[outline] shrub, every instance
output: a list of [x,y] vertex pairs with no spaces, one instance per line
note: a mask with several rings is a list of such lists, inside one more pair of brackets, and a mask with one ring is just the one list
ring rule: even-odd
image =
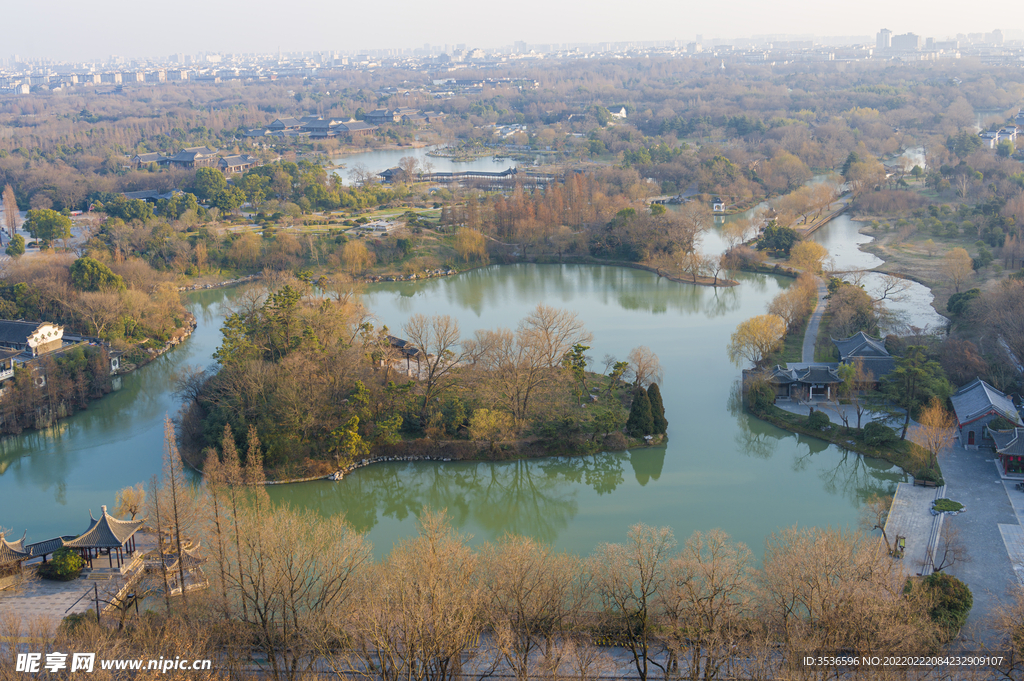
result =
[[58,632],[67,635],[74,635],[84,626],[88,623],[97,623],[97,616],[95,610],[88,610],[81,613],[74,613],[63,618],[58,627]]
[[894,431],[886,425],[873,421],[865,425],[863,429],[863,435],[865,443],[871,446],[879,446],[893,442],[897,439]]
[[956,512],[961,510],[965,507],[960,503],[946,498],[936,499],[933,506],[934,510],[941,512]]
[[822,431],[826,430],[830,426],[831,422],[827,414],[821,411],[813,411],[808,417],[807,424],[808,428],[815,430]]
[[933,600],[933,604],[929,612],[930,618],[945,631],[945,640],[952,640],[959,632],[965,623],[973,604],[973,596],[968,586],[953,576],[942,573],[934,573],[923,579],[923,586]]
[[623,433],[617,431],[608,434],[604,440],[604,448],[608,451],[621,451],[627,449],[628,445],[628,441]]
[[61,581],[69,581],[77,579],[85,565],[85,561],[76,552],[69,548],[61,548],[54,552],[49,562],[39,567],[38,572],[41,577],[52,580]]

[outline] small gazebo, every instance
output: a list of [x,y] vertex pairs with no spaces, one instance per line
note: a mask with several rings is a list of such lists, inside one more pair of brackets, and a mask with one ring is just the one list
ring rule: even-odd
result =
[[146,520],[120,520],[108,514],[105,504],[101,509],[101,519],[95,519],[90,512],[91,523],[86,532],[76,538],[62,542],[65,547],[76,549],[92,568],[92,559],[107,554],[110,568],[114,568],[113,557],[117,557],[117,568],[121,568],[125,558],[135,552],[134,536]]
[[6,539],[4,533],[0,533],[0,578],[6,577],[18,574],[21,570],[22,563],[30,557],[30,553],[24,550],[24,544],[25,536],[15,542],[11,542]]

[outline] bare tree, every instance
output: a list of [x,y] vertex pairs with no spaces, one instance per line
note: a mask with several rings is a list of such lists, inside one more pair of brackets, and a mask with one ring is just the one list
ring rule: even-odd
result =
[[656,635],[660,622],[658,605],[663,591],[670,583],[666,571],[676,543],[669,527],[655,528],[640,523],[630,528],[626,544],[602,544],[591,558],[591,570],[594,580],[594,589],[607,617],[605,626],[627,651],[641,681],[646,681],[654,672],[653,667],[666,671],[655,655]]
[[700,201],[690,201],[682,206],[679,210],[661,216],[668,222],[668,235],[679,247],[685,253],[691,253],[695,252],[701,237],[713,224],[713,215],[709,207]]
[[4,221],[9,236],[13,237],[16,232],[19,215],[18,207],[13,189],[9,183],[4,188],[2,197],[4,208]]
[[416,313],[402,327],[408,339],[420,351],[416,359],[425,365],[425,375],[422,375],[423,397],[421,415],[425,417],[432,402],[454,387],[458,382],[458,367],[466,355],[460,346],[460,332],[458,322],[448,315],[437,315],[429,317]]
[[588,580],[580,559],[576,556],[556,553],[551,546],[540,544],[530,538],[509,535],[496,545],[488,545],[482,552],[482,560],[486,570],[483,582],[486,597],[484,615],[491,629],[498,660],[503,660],[518,679],[528,679],[539,675],[539,670],[558,670],[566,651],[558,642],[572,635],[578,624],[586,598]]
[[880,285],[876,292],[876,297],[873,298],[873,302],[877,304],[885,300],[896,302],[901,302],[905,300],[907,296],[906,292],[912,287],[913,282],[899,274],[895,273],[881,273],[880,280]]
[[719,254],[714,256],[705,256],[705,273],[713,277],[713,286],[717,287],[717,282],[719,275],[724,267],[723,262],[723,258]]
[[649,348],[645,346],[637,346],[631,350],[627,358],[629,365],[628,370],[632,378],[633,385],[646,387],[655,382],[659,382],[663,379],[664,371],[656,354]]
[[525,318],[520,326],[521,331],[528,336],[531,343],[536,346],[544,365],[548,368],[555,368],[561,365],[563,357],[577,344],[586,344],[592,341],[593,335],[587,329],[577,313],[569,310],[556,308],[539,303],[532,313]]
[[934,555],[931,561],[934,572],[940,572],[959,563],[968,563],[972,560],[966,545],[961,537],[959,528],[946,523]]
[[418,536],[400,543],[384,561],[368,571],[364,587],[359,591],[360,599],[355,606],[353,627],[340,638],[350,638],[364,666],[386,681],[415,678],[427,681],[451,681],[462,678],[462,665],[473,649],[480,633],[484,594],[481,582],[479,558],[466,544],[467,538],[451,529],[443,513],[426,512],[421,518]]
[[706,533],[696,532],[686,541],[681,552],[670,560],[666,569],[669,578],[659,597],[666,615],[668,636],[673,659],[669,667],[674,667],[678,659],[688,660],[688,671],[669,669],[688,679],[713,679],[734,675],[722,669],[729,666],[735,657],[736,645],[747,633],[744,622],[751,612],[753,556],[745,545],[732,543],[724,532],[716,529]]
[[69,300],[69,304],[76,313],[90,324],[92,330],[98,337],[102,337],[108,326],[116,321],[122,314],[123,306],[120,295],[116,292],[92,291],[83,291],[75,299]]
[[891,555],[894,547],[887,538],[885,527],[892,504],[892,496],[879,494],[868,498],[861,508],[861,525],[870,531],[877,529],[881,531],[887,550]]
[[139,482],[137,485],[123,488],[116,494],[116,514],[121,516],[130,515],[133,521],[139,512],[144,508],[146,495],[143,483]]

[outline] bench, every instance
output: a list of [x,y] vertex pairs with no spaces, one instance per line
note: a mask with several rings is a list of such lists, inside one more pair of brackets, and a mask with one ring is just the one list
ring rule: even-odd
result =
[[915,479],[915,478],[913,482],[914,486],[935,487],[940,486],[935,481]]

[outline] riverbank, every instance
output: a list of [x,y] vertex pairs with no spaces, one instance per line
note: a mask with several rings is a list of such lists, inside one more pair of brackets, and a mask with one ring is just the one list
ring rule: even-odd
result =
[[813,437],[865,456],[885,461],[899,468],[916,479],[943,484],[941,471],[936,463],[934,474],[920,464],[928,460],[928,452],[920,446],[906,439],[889,442],[882,445],[872,445],[865,442],[865,430],[832,423],[824,430],[809,426],[809,417],[786,411],[772,404],[763,411],[756,411],[748,405],[748,411],[757,418],[788,431]]

